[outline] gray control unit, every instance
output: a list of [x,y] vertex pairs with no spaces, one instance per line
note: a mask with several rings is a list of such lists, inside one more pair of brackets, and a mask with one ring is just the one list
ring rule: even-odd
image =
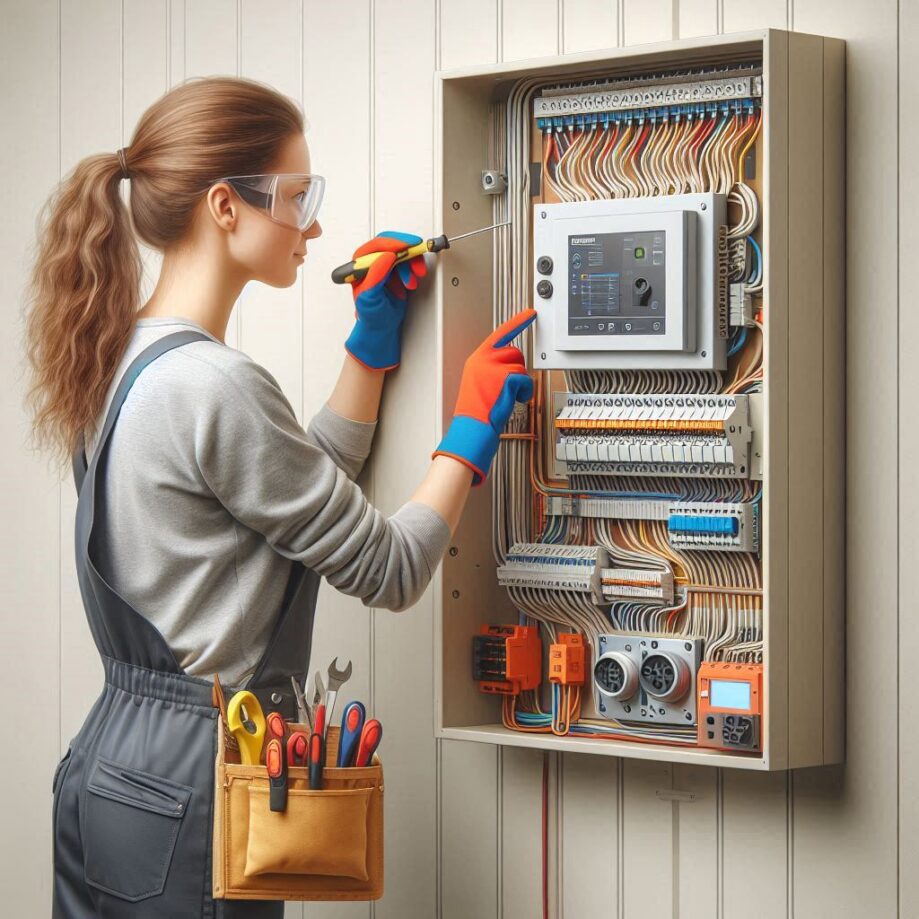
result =
[[604,368],[721,370],[726,366],[727,292],[722,264],[726,265],[726,247],[722,238],[725,219],[725,196],[705,193],[687,195],[535,205],[534,216],[534,305],[538,312],[534,367],[546,369],[591,369]]

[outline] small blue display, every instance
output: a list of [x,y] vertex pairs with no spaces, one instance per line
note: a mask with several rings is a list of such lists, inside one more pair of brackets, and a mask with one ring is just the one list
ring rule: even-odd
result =
[[728,709],[749,710],[751,703],[751,683],[740,681],[710,680],[710,706],[719,709],[724,708]]

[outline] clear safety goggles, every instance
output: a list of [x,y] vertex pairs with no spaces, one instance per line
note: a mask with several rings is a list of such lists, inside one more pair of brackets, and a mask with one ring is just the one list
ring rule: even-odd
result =
[[265,175],[231,176],[216,180],[213,184],[224,182],[230,185],[244,202],[257,209],[277,223],[302,232],[315,222],[324,194],[325,180],[322,176],[310,174],[263,174]]

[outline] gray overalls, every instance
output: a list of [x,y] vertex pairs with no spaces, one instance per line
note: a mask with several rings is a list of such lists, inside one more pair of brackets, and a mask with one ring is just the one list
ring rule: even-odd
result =
[[[149,363],[168,350],[196,340],[209,340],[199,332],[185,331],[165,336],[147,348],[128,367],[117,388],[89,467],[82,447],[73,456],[78,497],[76,520],[76,567],[89,626],[104,665],[105,686],[55,772],[53,815],[54,863],[53,916],[80,919],[87,917],[227,917],[283,917],[283,902],[216,901],[211,898],[212,816],[217,721],[209,681],[185,674],[160,632],[105,581],[97,567],[94,519],[105,508],[104,479],[110,434],[134,380]],[[319,577],[301,564],[292,561],[284,601],[267,648],[247,688],[256,694],[266,711],[277,710],[291,720],[296,714],[289,676],[303,677],[308,662]]]

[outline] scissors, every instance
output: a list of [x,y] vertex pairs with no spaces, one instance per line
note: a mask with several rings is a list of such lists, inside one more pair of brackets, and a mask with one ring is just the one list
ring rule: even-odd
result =
[[246,691],[239,691],[231,699],[227,708],[227,726],[232,735],[237,739],[243,764],[259,765],[263,742],[266,730],[266,720],[260,704],[253,693]]

